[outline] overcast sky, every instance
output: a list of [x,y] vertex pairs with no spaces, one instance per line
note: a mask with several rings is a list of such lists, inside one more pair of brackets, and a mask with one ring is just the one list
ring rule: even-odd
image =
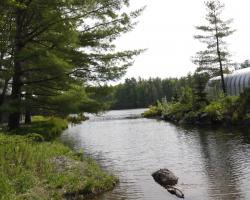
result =
[[[139,23],[134,30],[118,39],[117,44],[119,49],[126,49],[147,48],[148,50],[140,56],[136,58],[134,65],[129,69],[125,78],[130,77],[136,77],[140,76],[144,78],[155,77],[159,77],[163,78],[170,77],[179,77],[187,75],[188,72],[193,72],[196,67],[191,61],[191,57],[195,55],[195,53],[203,48],[199,42],[193,39],[193,35],[197,33],[194,26],[204,24],[204,19],[206,12],[203,0],[131,0],[131,8],[139,8],[143,6],[147,6],[142,16],[138,19]],[[233,55],[232,60],[235,62],[242,62],[247,59],[250,59],[250,0],[223,0],[226,6],[224,12],[226,19],[233,18],[234,20],[231,26],[238,30],[228,39],[229,45],[229,49]]]

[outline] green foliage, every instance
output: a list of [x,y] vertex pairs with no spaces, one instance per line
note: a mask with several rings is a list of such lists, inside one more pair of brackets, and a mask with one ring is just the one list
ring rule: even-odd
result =
[[181,88],[186,87],[191,87],[192,85],[193,79],[192,75],[188,75],[187,77],[183,77],[178,79],[176,78],[168,78],[164,79],[156,78],[150,78],[147,80],[139,78],[138,80],[134,79],[136,78],[126,79],[124,83],[116,86],[110,87],[114,89],[112,100],[113,98],[113,105],[110,107],[113,109],[121,109],[140,108],[144,108],[157,103],[157,101],[166,101],[170,102],[174,99],[178,99],[181,94]]
[[193,92],[191,88],[187,87],[183,88],[185,87],[181,88],[181,93],[179,98],[179,102],[182,104],[192,104],[193,100]]
[[45,140],[43,136],[39,134],[35,133],[30,133],[28,134],[27,134],[26,138],[27,138],[32,141],[35,142],[43,142]]
[[81,113],[77,115],[71,115],[67,117],[67,121],[73,124],[79,124],[84,121],[89,120],[87,119],[90,119],[83,114]]
[[224,96],[221,97],[215,101],[213,101],[208,105],[204,108],[203,112],[207,113],[211,119],[212,121],[216,122],[225,120],[229,119],[228,120],[236,122],[239,119],[235,118],[237,117],[236,111],[237,112],[238,103],[239,97],[231,96],[222,97]]
[[169,104],[165,106],[165,108],[163,112],[164,118],[179,122],[185,115],[187,113],[192,110],[192,104],[188,103],[189,104],[185,104],[178,102],[176,103],[169,103]]
[[[8,101],[9,127],[13,129],[20,127],[20,117],[22,113],[33,113],[42,114],[49,113],[55,115],[65,116],[71,113],[78,113],[86,111],[97,112],[105,107],[102,102],[97,98],[93,98],[93,94],[87,94],[84,89],[90,85],[102,85],[108,81],[112,81],[117,80],[125,74],[128,67],[132,65],[134,57],[139,54],[144,50],[137,50],[117,51],[116,46],[114,42],[119,36],[132,30],[136,25],[135,20],[142,13],[143,8],[128,12],[129,0],[107,0],[89,1],[81,0],[59,1],[49,1],[45,4],[43,0],[29,1],[17,1],[5,0],[0,5],[1,18],[0,21],[0,69],[1,70],[0,79],[3,80],[3,87],[10,85],[8,82],[11,80],[10,97]],[[0,106],[2,106],[4,98],[0,98]],[[1,91],[5,97],[7,93],[6,90]]]
[[241,69],[248,68],[250,67],[250,60],[245,60],[244,62],[240,64],[240,67]]
[[226,91],[224,77],[224,73],[229,70],[225,65],[229,65],[230,52],[227,49],[227,44],[225,39],[236,31],[230,27],[232,20],[226,20],[222,19],[222,13],[224,9],[225,5],[218,0],[206,0],[205,4],[207,11],[206,18],[206,24],[200,26],[196,26],[196,29],[201,33],[199,33],[193,37],[206,45],[206,49],[198,52],[193,60],[196,65],[197,63],[199,72],[207,73],[210,77],[217,76],[221,76],[221,89],[226,96]]
[[84,87],[77,85],[72,85],[69,89],[69,90],[55,96],[48,98],[42,100],[47,101],[47,104],[52,105],[54,107],[49,110],[51,111],[44,110],[52,114],[62,116],[64,117],[70,114],[79,114],[83,112],[86,112],[95,113],[101,110],[102,110],[103,103],[98,101],[93,98],[90,97],[90,94],[87,93]]
[[249,120],[250,119],[249,115],[250,117],[250,88],[246,89],[245,90],[240,96],[238,103],[238,109],[237,109],[239,113],[240,119],[244,120],[245,119]]
[[180,123],[197,124],[213,124],[217,123],[230,124],[237,125],[245,122],[244,121],[248,122],[250,119],[250,89],[246,90],[240,97],[234,96],[224,96],[223,94],[216,99],[210,102],[206,99],[198,99],[197,94],[193,92],[193,90],[189,88],[182,88],[182,92],[177,102],[171,102],[159,103],[155,106],[153,106],[143,114],[144,117],[148,117],[163,116],[167,120],[168,120]]
[[163,111],[163,107],[161,103],[158,101],[156,106],[150,106],[149,109],[142,114],[143,117],[148,118],[154,117],[161,116]]
[[35,115],[37,116],[33,116],[32,119],[33,122],[39,122],[46,121],[49,119],[47,117],[39,115]]
[[[68,126],[68,122],[66,120],[56,117],[50,117],[44,118],[46,117],[37,116],[36,118],[35,116],[34,122],[30,125],[24,125],[19,128],[20,129],[14,130],[11,132],[15,134],[27,135],[27,133],[29,137],[34,139],[37,140],[43,140],[43,138],[46,140],[50,140],[54,139],[60,135]],[[40,137],[41,135],[41,139]]]
[[[82,194],[83,198],[88,194],[94,194],[111,189],[118,180],[104,172],[98,167],[96,163],[85,157],[74,152],[67,147],[57,142],[45,142],[37,143],[31,141],[29,136],[8,136],[0,133],[0,197],[1,200],[11,200],[56,199],[63,199],[63,196],[67,194],[77,195]],[[62,164],[62,171],[58,170],[58,166],[54,159],[62,157],[70,162],[73,165],[69,168]],[[87,191],[83,193],[82,191]]]
[[194,103],[193,102],[194,108],[194,110],[198,111],[199,110],[208,104],[207,93],[206,95],[205,89],[207,82],[209,79],[209,75],[206,73],[202,73],[196,72],[194,75],[193,95],[193,99]]
[[219,101],[215,101],[213,102],[212,102],[204,108],[204,112],[207,113],[208,113],[209,117],[215,122],[216,121],[221,121],[223,117],[223,112],[225,111],[224,109],[221,101],[217,102]]

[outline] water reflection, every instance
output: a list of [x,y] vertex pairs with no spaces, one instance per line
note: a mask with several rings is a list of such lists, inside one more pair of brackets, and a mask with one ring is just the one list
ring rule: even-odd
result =
[[210,129],[202,129],[190,130],[193,134],[197,134],[199,138],[202,149],[201,150],[205,168],[207,173],[207,177],[209,181],[208,189],[211,199],[234,200],[241,199],[248,199],[249,195],[249,183],[244,181],[246,178],[249,182],[249,174],[250,172],[248,167],[245,167],[249,164],[250,142],[249,144],[250,138],[249,131],[245,128],[223,128],[225,129],[218,128]]
[[127,116],[132,117],[134,112],[137,116],[141,111],[136,110],[128,111],[114,111],[98,117],[94,117],[90,120],[78,126],[73,127],[63,134],[62,139],[77,149],[83,148],[87,154],[93,157],[106,169],[119,177],[120,183],[114,190],[96,199],[121,200],[131,200],[136,199],[151,200],[176,199],[176,197],[170,195],[166,190],[162,188],[154,182],[151,176],[152,172],[160,168],[166,167],[174,171],[179,178],[179,184],[185,194],[185,199],[192,200],[205,200],[216,199],[227,200],[250,199],[250,135],[247,130],[241,129],[196,129],[188,127],[178,127],[172,124],[160,121],[145,119],[127,119]]

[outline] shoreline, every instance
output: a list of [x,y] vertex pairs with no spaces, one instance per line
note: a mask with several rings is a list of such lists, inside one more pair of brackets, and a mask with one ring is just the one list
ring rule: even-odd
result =
[[[61,119],[53,120],[58,123],[49,126],[50,130],[54,130],[54,134],[52,140],[51,133],[36,133],[34,129],[45,131],[45,124],[39,122],[40,126],[35,123],[28,127],[22,128],[14,133],[10,133],[0,129],[0,167],[1,199],[11,199],[15,200],[26,199],[79,199],[95,197],[113,189],[118,184],[118,179],[112,175],[109,174],[100,167],[95,160],[84,155],[84,153],[75,151],[57,138],[67,128]],[[58,131],[54,128],[57,127]]]
[[235,123],[227,122],[229,121],[211,122],[205,122],[199,121],[191,122],[183,121],[183,119],[179,120],[180,121],[170,119],[163,116],[156,116],[146,117],[142,115],[142,117],[148,119],[153,119],[168,122],[173,124],[177,126],[194,126],[198,128],[229,128],[233,127],[240,128],[245,128],[249,126],[250,125],[250,121],[244,121]]

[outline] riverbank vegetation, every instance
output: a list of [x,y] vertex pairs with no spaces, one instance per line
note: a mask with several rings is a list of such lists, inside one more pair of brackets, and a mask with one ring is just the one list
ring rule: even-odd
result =
[[[225,5],[218,1],[214,1],[213,0],[204,2],[207,10],[206,23],[205,25],[195,27],[200,32],[193,37],[206,44],[206,48],[204,50],[197,52],[196,56],[193,58],[193,62],[198,65],[197,69],[192,77],[193,83],[182,88],[180,96],[174,101],[158,103],[156,106],[150,107],[149,111],[148,111],[143,114],[145,117],[156,116],[160,114],[162,118],[179,123],[200,124],[218,124],[235,125],[249,123],[249,105],[248,101],[250,90],[246,89],[240,96],[228,96],[227,90],[224,78],[225,73],[230,73],[230,65],[229,58],[230,54],[227,49],[225,38],[229,36],[235,31],[229,26],[232,20],[224,20],[221,16]],[[217,78],[219,85],[216,94],[206,94],[206,85],[208,84],[208,80],[214,76],[218,76]],[[246,63],[244,63],[240,67],[244,67]]]
[[245,125],[250,123],[250,89],[248,89],[243,93],[239,96],[225,96],[222,94],[214,99],[203,101],[197,100],[195,93],[191,88],[187,89],[187,88],[183,91],[183,95],[179,97],[178,101],[166,102],[160,103],[160,102],[156,105],[149,108],[143,115],[145,117],[160,117],[163,119],[177,123],[184,124],[209,125],[215,124],[234,125]]
[[64,145],[56,139],[67,126],[67,121],[59,118],[55,118],[35,117],[34,122],[29,125],[23,125],[19,130],[8,132],[3,129],[0,133],[0,200],[54,199],[65,199],[72,198],[78,199],[97,194],[112,189],[118,180],[100,169],[100,167],[94,161],[87,157],[81,152],[78,153],[73,151],[68,147]]
[[82,198],[108,190],[114,186],[116,179],[102,171],[92,160],[74,152],[55,139],[68,127],[68,122],[77,123],[87,119],[83,113],[97,113],[107,109],[108,102],[106,100],[110,94],[108,88],[104,85],[109,81],[115,81],[122,77],[133,62],[135,56],[139,55],[143,50],[135,50],[117,51],[114,41],[120,36],[130,31],[135,27],[137,19],[144,9],[129,10],[129,0],[101,0],[93,1],[77,0],[63,1],[59,0],[49,1],[38,0],[34,1],[26,0],[2,0],[0,6],[0,128],[0,199],[7,200],[18,199],[78,199],[78,194]]

